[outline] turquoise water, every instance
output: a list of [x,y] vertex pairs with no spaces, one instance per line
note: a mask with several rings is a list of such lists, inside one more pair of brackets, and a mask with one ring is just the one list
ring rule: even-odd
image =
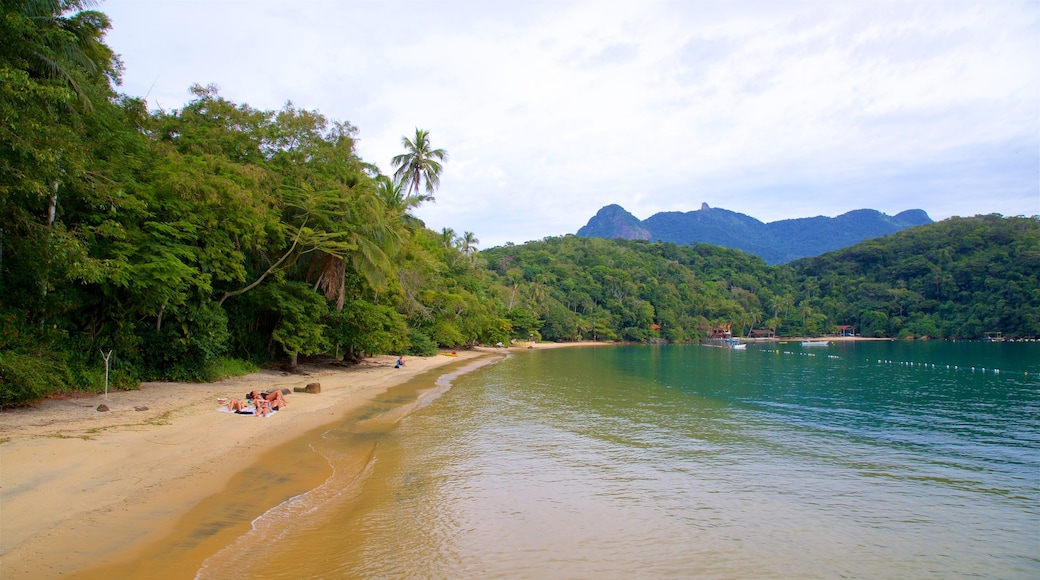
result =
[[[1040,343],[869,342],[806,348],[797,343],[752,345],[744,352],[696,345],[635,346],[537,350],[521,353],[439,385],[391,429],[379,431],[375,454],[363,478],[351,482],[350,493],[323,492],[308,500],[315,516],[267,517],[281,546],[302,564],[297,574],[332,577],[543,578],[775,577],[940,578],[959,577],[1040,578]],[[357,429],[345,424],[325,434],[325,455]]]

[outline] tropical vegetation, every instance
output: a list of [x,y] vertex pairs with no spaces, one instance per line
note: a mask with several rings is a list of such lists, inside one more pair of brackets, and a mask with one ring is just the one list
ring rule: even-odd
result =
[[143,380],[210,380],[267,364],[294,368],[304,356],[351,362],[380,353],[434,354],[438,348],[528,340],[691,341],[725,325],[741,336],[761,328],[785,335],[816,335],[850,324],[869,336],[978,338],[995,329],[1011,337],[1040,336],[1040,229],[1037,219],[990,216],[947,220],[784,266],[769,266],[756,256],[717,246],[563,237],[482,250],[474,232],[432,231],[411,212],[435,196],[448,155],[424,129],[402,139],[403,153],[391,160],[392,176],[357,155],[355,126],[288,104],[274,112],[226,100],[215,86],[192,86],[193,99],[180,109],[151,111],[140,98],[118,93],[121,64],[103,40],[110,23],[88,0],[0,0],[0,263],[0,407],[26,404],[61,389],[101,390],[107,354],[114,388],[132,388]]

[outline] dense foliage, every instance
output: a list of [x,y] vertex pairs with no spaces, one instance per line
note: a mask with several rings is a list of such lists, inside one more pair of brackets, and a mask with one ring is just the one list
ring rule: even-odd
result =
[[102,40],[109,21],[85,0],[0,0],[0,217],[0,408],[32,402],[57,389],[101,390],[104,379],[103,353],[112,353],[111,386],[126,389],[148,379],[206,380],[277,361],[294,367],[302,354],[354,360],[375,353],[433,354],[437,348],[506,342],[513,338],[694,341],[725,325],[741,336],[756,328],[789,335],[833,332],[838,324],[850,324],[873,336],[977,337],[998,330],[1010,337],[1040,335],[1040,229],[1035,219],[992,216],[950,220],[787,266],[774,267],[749,254],[714,246],[564,237],[479,251],[473,233],[431,232],[410,211],[433,198],[447,152],[433,147],[426,130],[402,139],[403,153],[392,160],[395,175],[385,175],[356,154],[354,126],[287,104],[280,111],[264,111],[223,99],[216,87],[193,86],[193,99],[180,110],[148,111],[141,100],[116,93],[120,64]]
[[808,286],[816,287],[813,306],[832,320],[856,325],[864,336],[908,337],[913,336],[980,338],[987,332],[1000,332],[1010,337],[1040,336],[1040,227],[1036,218],[1003,218],[999,214],[969,218],[952,218],[936,224],[916,228],[792,264],[797,276]]
[[767,266],[762,260],[735,250],[700,244],[684,246],[643,241],[608,240],[570,236],[480,252],[493,276],[493,289],[507,306],[508,318],[534,319],[543,325],[534,329],[547,339],[603,338],[641,341],[659,339],[678,341],[704,338],[713,329],[730,326],[734,335],[748,336],[752,329],[767,329],[784,336],[834,334],[844,325],[861,336],[983,339],[987,332],[1001,332],[1006,338],[1040,337],[1040,221],[1034,218],[990,216],[951,219],[867,241],[845,249],[782,266]]
[[0,26],[0,242],[0,407],[37,399],[52,388],[101,388],[101,352],[114,351],[112,381],[124,387],[143,379],[206,379],[218,376],[230,357],[264,363],[318,354],[355,358],[367,353],[429,352],[432,346],[508,340],[506,321],[497,317],[474,271],[475,236],[428,232],[409,212],[432,197],[446,152],[430,147],[429,133],[419,130],[396,159],[397,179],[385,176],[355,153],[355,127],[288,104],[280,111],[263,111],[223,99],[216,87],[193,86],[194,99],[180,110],[149,112],[141,101],[115,92],[121,65],[102,40],[109,21],[86,0],[3,0]]
[[682,246],[636,240],[609,240],[568,236],[480,252],[492,275],[492,289],[506,306],[507,316],[516,328],[526,328],[548,340],[573,340],[582,338],[635,341],[662,339],[677,341],[695,340],[707,336],[715,325],[728,323],[748,327],[765,319],[763,299],[772,300],[770,289],[787,272],[767,266],[760,258],[735,250],[704,244]]

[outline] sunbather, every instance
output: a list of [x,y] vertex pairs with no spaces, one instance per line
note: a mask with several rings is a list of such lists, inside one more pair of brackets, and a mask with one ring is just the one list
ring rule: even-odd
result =
[[254,401],[261,400],[269,402],[273,410],[279,410],[287,406],[287,401],[279,390],[268,393],[261,393],[256,391],[252,391],[247,398]]
[[250,406],[249,402],[240,399],[234,398],[228,401],[226,405],[229,411],[241,414]]
[[254,400],[254,404],[256,409],[255,416],[262,417],[266,417],[270,415],[273,411],[271,402],[257,396]]

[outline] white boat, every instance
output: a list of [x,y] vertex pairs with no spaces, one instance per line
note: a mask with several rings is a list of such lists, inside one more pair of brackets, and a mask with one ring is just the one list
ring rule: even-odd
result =
[[746,350],[747,346],[747,344],[733,344],[731,349],[738,350]]
[[801,343],[803,347],[822,346],[828,346],[829,341],[825,340],[805,340]]

